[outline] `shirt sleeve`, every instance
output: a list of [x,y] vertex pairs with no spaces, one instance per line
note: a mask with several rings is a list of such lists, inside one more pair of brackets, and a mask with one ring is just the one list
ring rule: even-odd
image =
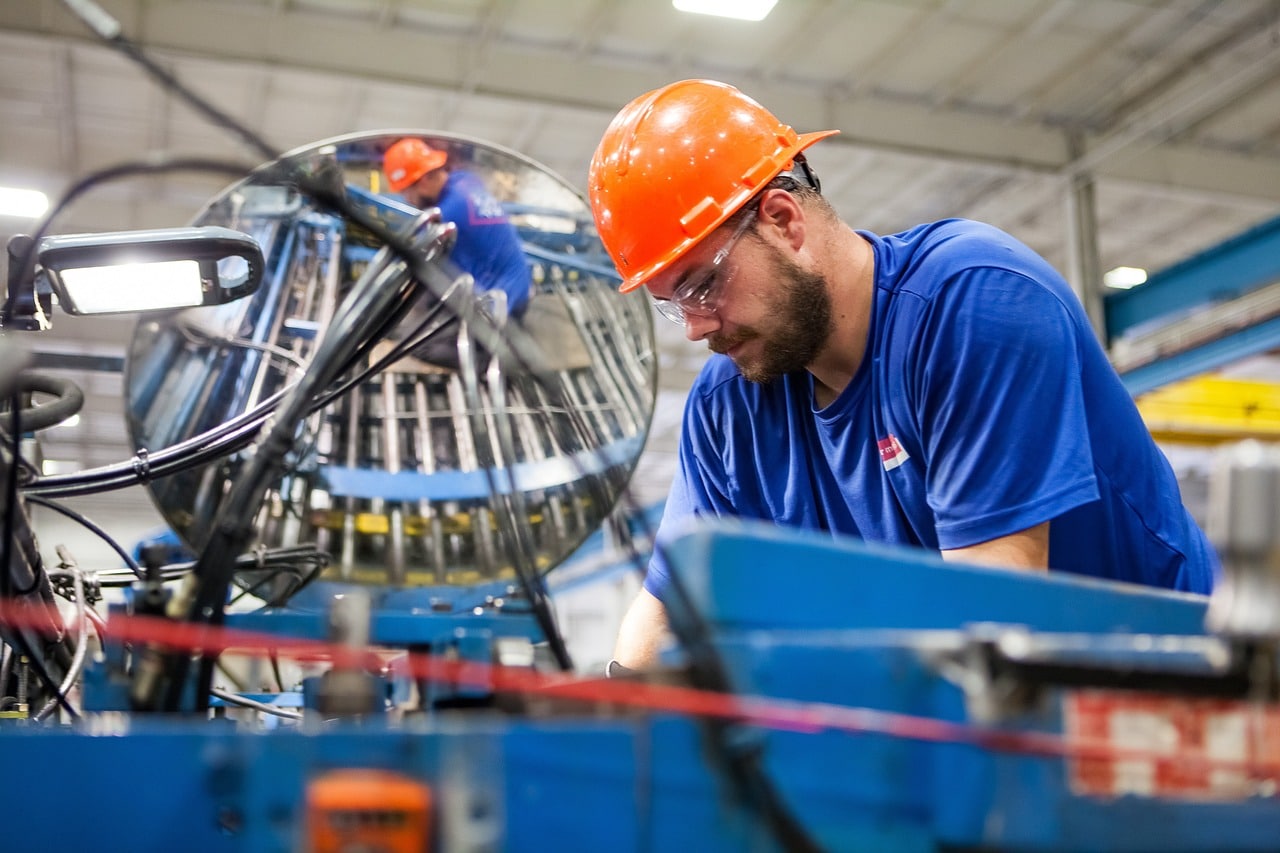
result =
[[941,549],[966,547],[1024,530],[1098,498],[1081,375],[1080,334],[1092,334],[1049,286],[1016,272],[993,268],[972,268],[956,275],[934,298],[921,332],[912,379],[917,384],[916,407],[927,458],[926,487]]

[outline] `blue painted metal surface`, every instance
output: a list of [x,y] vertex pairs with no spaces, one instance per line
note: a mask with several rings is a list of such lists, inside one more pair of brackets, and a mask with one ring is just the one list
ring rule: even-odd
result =
[[[675,542],[671,553],[698,612],[709,622],[736,688],[742,692],[906,713],[959,722],[967,720],[962,694],[895,633],[907,629],[946,630],[986,623],[1026,626],[1034,631],[1202,636],[1206,598],[1061,575],[1038,575],[949,564],[934,555],[850,541],[821,545],[800,532],[748,525],[702,529]],[[892,844],[876,845],[854,831],[864,824],[926,827],[932,844],[1019,850],[1272,850],[1280,836],[1280,800],[1264,796],[1228,804],[1129,797],[1100,799],[1079,796],[1070,791],[1063,759],[998,753],[968,745],[933,745],[881,736],[815,735],[774,731],[761,736],[769,768],[785,794],[797,776],[815,774],[832,781],[826,808],[806,796],[788,796],[800,819],[834,849],[900,849]],[[1063,733],[1060,691],[1036,710],[1001,722],[1005,729]],[[863,847],[847,847],[844,832],[854,832]]]
[[1148,364],[1128,370],[1121,374],[1122,381],[1131,394],[1135,396],[1171,383],[1203,374],[1223,367],[1243,358],[1280,347],[1280,318],[1275,318],[1240,329],[1228,335],[1183,352],[1166,356]]
[[946,563],[934,552],[867,543],[849,537],[836,540],[779,527],[747,522],[703,523],[692,529],[669,549],[698,611],[721,631],[859,628],[931,629],[983,622],[1018,624],[1045,631],[1203,634],[1205,597],[1055,573],[1023,573]]
[[1162,317],[1183,313],[1202,305],[1239,297],[1261,286],[1280,280],[1280,217],[1277,217],[1154,275],[1142,286],[1126,291],[1109,294],[1105,300],[1106,330],[1109,341],[1137,327]]
[[510,468],[496,468],[468,471],[443,471],[428,473],[406,471],[392,472],[332,465],[319,466],[318,472],[329,492],[342,497],[382,498],[400,501],[424,498],[432,500],[471,500],[488,498],[491,494],[509,492],[514,487],[525,491],[549,488],[577,482],[587,475],[601,473],[612,467],[626,463],[639,452],[642,442],[637,436],[612,442],[598,449],[583,451],[550,459],[518,463]]
[[[743,806],[718,770],[699,720],[659,714],[610,718],[593,709],[515,716],[452,712],[417,721],[285,726],[269,731],[240,731],[225,722],[134,720],[125,728],[63,730],[0,728],[0,747],[9,766],[23,768],[22,782],[0,800],[7,845],[17,849],[283,851],[299,849],[301,805],[307,781],[332,768],[373,766],[429,781],[440,796],[456,802],[439,810],[442,844],[468,831],[467,820],[489,820],[495,850],[728,851],[777,849],[754,811]],[[921,635],[954,634],[975,623],[1021,624],[1037,632],[1125,632],[1200,636],[1205,599],[1081,579],[958,566],[921,553],[829,539],[761,525],[719,525],[697,528],[672,544],[672,562],[706,621],[734,686],[750,694],[839,708],[869,708],[943,721],[968,722],[964,695],[920,648]],[[1280,835],[1280,804],[1273,794],[1230,802],[1184,802],[1145,797],[1085,797],[1071,791],[1064,759],[872,733],[735,725],[730,738],[740,748],[757,750],[779,796],[824,849],[915,851],[982,849],[1058,851],[1210,851],[1275,849]],[[1043,701],[1009,714],[996,731],[1063,732],[1061,691],[1049,691]],[[78,820],[64,819],[70,801]]]
[[[1280,216],[1157,273],[1140,287],[1107,295],[1103,303],[1108,344],[1124,334],[1134,334],[1186,316],[1198,308],[1238,298],[1265,286],[1280,282]],[[1161,356],[1156,360],[1121,373],[1125,386],[1135,396],[1162,386],[1211,371],[1251,355],[1280,347],[1280,318],[1263,320],[1238,330],[1224,330],[1220,337],[1182,351]]]

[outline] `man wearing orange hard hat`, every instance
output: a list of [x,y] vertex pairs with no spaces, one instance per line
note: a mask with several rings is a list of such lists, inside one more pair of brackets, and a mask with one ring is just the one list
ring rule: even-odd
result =
[[[531,277],[518,234],[502,208],[478,176],[467,170],[450,166],[448,153],[416,137],[406,137],[389,146],[383,156],[383,170],[391,190],[401,194],[408,203],[420,209],[438,207],[443,219],[457,225],[456,239],[449,257],[459,268],[473,277],[477,293],[500,291],[505,294],[508,315],[518,319],[524,312],[530,299]],[[456,322],[451,329],[438,332],[414,353],[426,361],[456,367]]]
[[1217,556],[1184,505],[1173,470],[1151,437],[1066,281],[1032,250],[993,226],[957,219],[923,224],[887,237],[852,229],[830,207],[802,151],[836,131],[800,134],[736,88],[710,80],[686,80],[646,93],[623,108],[607,129],[590,164],[589,196],[599,235],[622,277],[622,292],[646,287],[658,311],[713,351],[686,401],[677,468],[643,589],[622,621],[614,662],[636,669],[654,664],[664,637],[670,572],[661,547],[681,520],[696,516],[739,516],[940,552],[945,559],[1028,570],[1053,570],[1208,594],[1219,571]]

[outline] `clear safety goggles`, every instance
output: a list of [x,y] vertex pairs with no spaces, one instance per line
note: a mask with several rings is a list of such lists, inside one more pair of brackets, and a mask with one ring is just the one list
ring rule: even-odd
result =
[[715,254],[707,264],[688,273],[673,290],[669,299],[653,297],[656,308],[666,318],[679,325],[686,325],[688,315],[706,317],[714,313],[720,304],[724,289],[732,275],[723,271],[721,267],[741,237],[755,221],[756,212],[754,208],[742,220],[730,238]]

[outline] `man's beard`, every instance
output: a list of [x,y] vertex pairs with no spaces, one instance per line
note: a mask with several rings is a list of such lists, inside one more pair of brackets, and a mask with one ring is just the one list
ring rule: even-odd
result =
[[741,374],[749,381],[762,384],[771,382],[784,375],[801,370],[813,362],[831,336],[833,311],[826,279],[820,274],[806,271],[776,251],[772,256],[771,265],[776,289],[771,300],[770,324],[768,328],[743,327],[731,334],[713,336],[709,341],[709,348],[716,352],[723,353],[746,341],[761,340],[764,344],[759,360],[754,362],[735,362]]

